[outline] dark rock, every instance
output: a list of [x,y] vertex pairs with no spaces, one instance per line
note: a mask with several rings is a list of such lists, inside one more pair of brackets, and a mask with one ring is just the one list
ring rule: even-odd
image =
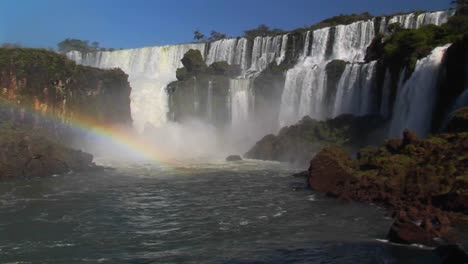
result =
[[453,133],[468,131],[468,107],[464,107],[456,111],[452,117],[451,118],[447,126],[446,131],[446,132]]
[[187,70],[187,72],[196,74],[202,72],[206,71],[206,67],[207,67],[203,59],[203,57],[200,51],[198,50],[191,49],[185,53],[184,56],[181,61],[183,65]]
[[459,246],[455,245],[443,245],[445,246],[440,246],[435,249],[434,252],[440,257],[442,261],[441,263],[444,264],[464,264],[468,263],[468,256],[466,252],[462,250]]
[[231,155],[227,157],[226,160],[227,161],[231,161],[229,162],[236,161],[241,161],[242,159],[240,155]]
[[380,59],[382,56],[384,52],[384,43],[383,38],[384,40],[384,35],[382,34],[377,34],[374,38],[369,46],[366,51],[365,62],[369,63],[368,62]]
[[447,211],[450,211],[462,213],[468,215],[468,195],[459,194],[457,193],[453,192],[449,193],[432,197],[432,201],[433,205]]
[[434,245],[435,243],[432,238],[431,234],[423,228],[410,221],[402,219],[398,219],[392,225],[387,236],[390,242],[404,244],[415,244]]
[[405,129],[403,133],[403,137],[402,144],[405,145],[413,144],[418,142],[418,138],[415,132],[411,131],[407,129]]
[[332,194],[335,193],[337,186],[346,184],[354,179],[352,175],[354,167],[354,163],[346,152],[339,148],[333,147],[326,148],[319,152],[310,163],[309,172],[309,184],[313,189],[318,191]]
[[299,172],[292,175],[293,177],[302,178],[308,178],[309,176],[309,171],[301,171],[303,172]]
[[30,131],[15,128],[1,128],[0,133],[0,180],[23,178],[42,177],[49,176],[55,174],[62,174],[71,171],[82,171],[94,168],[93,156],[84,152],[68,148],[44,136],[39,136],[41,130],[35,130],[33,135]]
[[255,144],[244,156],[248,158],[256,159],[282,161],[298,164],[307,164],[310,158],[320,151],[324,147],[332,145],[341,146],[351,149],[366,146],[373,139],[371,135],[381,126],[382,122],[380,118],[371,116],[357,117],[350,115],[342,115],[338,117],[324,121],[318,121],[306,116],[298,124],[287,127],[283,127],[277,135],[267,135]]

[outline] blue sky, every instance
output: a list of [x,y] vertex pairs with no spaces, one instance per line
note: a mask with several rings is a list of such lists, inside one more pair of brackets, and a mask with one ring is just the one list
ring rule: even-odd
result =
[[323,19],[342,13],[354,13],[368,11],[376,15],[415,10],[437,10],[450,8],[450,0],[163,0],[21,0],[0,0],[0,43],[11,42],[33,47],[56,47],[56,43],[68,37],[97,41],[104,47],[127,48],[180,43],[191,41],[195,28],[207,34],[212,30],[223,32],[231,36],[241,35],[243,30],[253,28],[262,23],[278,28],[291,29],[315,23]]

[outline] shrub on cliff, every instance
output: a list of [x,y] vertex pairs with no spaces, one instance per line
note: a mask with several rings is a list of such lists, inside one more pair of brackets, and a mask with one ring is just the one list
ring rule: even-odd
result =
[[181,60],[182,64],[186,68],[187,72],[195,74],[200,73],[206,71],[207,66],[206,65],[203,59],[201,52],[198,50],[190,49],[190,50],[186,52]]
[[282,161],[301,164],[305,163],[316,153],[326,146],[343,146],[349,148],[356,148],[361,147],[373,140],[371,135],[382,125],[382,120],[377,117],[368,116],[362,117],[355,117],[351,115],[343,115],[331,120],[319,121],[314,120],[309,117],[304,117],[300,122],[295,125],[282,128],[277,136],[269,135],[257,142],[255,146],[246,153],[245,157],[249,158],[271,160]]

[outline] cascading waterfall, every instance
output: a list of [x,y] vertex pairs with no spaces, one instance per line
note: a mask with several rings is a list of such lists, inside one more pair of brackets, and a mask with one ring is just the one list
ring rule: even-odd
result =
[[132,87],[131,100],[131,108],[134,125],[138,131],[143,132],[146,126],[158,127],[167,122],[168,104],[168,97],[165,88],[170,82],[176,80],[175,72],[177,68],[182,67],[181,60],[186,52],[191,49],[198,49],[204,54],[205,44],[190,44],[176,45],[112,51],[105,51],[89,53],[83,55],[78,52],[70,52],[67,56],[80,64],[105,69],[120,68],[129,75],[129,81]]
[[[226,99],[226,109],[230,109],[231,124],[234,129],[241,128],[245,131],[252,128],[248,125],[255,125],[254,114],[254,93],[253,80],[272,62],[279,64],[286,60],[297,59],[297,64],[287,71],[284,87],[281,94],[278,120],[271,127],[293,124],[306,115],[316,119],[326,119],[345,113],[351,113],[356,115],[379,114],[386,118],[396,114],[390,99],[392,82],[388,69],[384,77],[382,94],[377,94],[375,81],[376,63],[363,63],[367,48],[375,36],[375,32],[387,33],[389,24],[398,22],[407,28],[416,28],[428,24],[442,25],[455,11],[446,11],[377,18],[334,27],[305,32],[302,37],[303,45],[288,47],[292,43],[297,43],[297,37],[288,34],[250,39],[245,38],[223,39],[207,44],[203,43],[88,53],[71,52],[66,55],[78,63],[99,68],[120,68],[127,73],[132,87],[131,102],[132,115],[135,127],[141,132],[148,125],[157,127],[167,122],[168,98],[165,86],[176,79],[175,72],[181,65],[180,60],[189,49],[201,50],[207,64],[224,61],[232,65],[239,65],[242,71],[239,77],[229,82],[229,94]],[[193,101],[194,109],[198,109],[202,118],[212,122],[216,115],[214,102],[219,95],[213,89],[214,84],[210,81],[206,87],[194,87],[192,92],[204,97]],[[326,65],[335,60],[341,60],[347,63],[340,75],[329,79]],[[300,57],[286,58],[292,54]],[[201,107],[201,103],[207,103],[206,107]]]
[[[336,116],[340,114],[348,113],[356,115],[379,114],[388,119],[391,111],[390,98],[391,81],[389,72],[386,73],[381,101],[383,103],[378,107],[375,89],[375,61],[368,64],[362,63],[365,57],[367,48],[375,36],[376,19],[366,20],[346,25],[341,25],[331,28],[325,28],[306,33],[303,54],[295,66],[287,72],[285,85],[281,100],[279,123],[280,127],[294,123],[301,119],[305,114],[319,120]],[[389,18],[381,17],[378,32],[385,33],[389,25],[396,22],[401,23],[403,27],[415,29],[428,24],[440,25],[447,22],[448,18],[454,14],[453,10],[426,13],[400,15]],[[326,93],[327,85],[326,65],[333,60],[341,60],[349,62],[344,71],[337,85],[335,98],[331,100],[323,100]],[[324,104],[334,102],[332,107]]]
[[427,13],[423,13],[418,15],[413,13],[402,15],[394,16],[388,20],[387,26],[394,23],[400,23],[404,28],[411,29],[415,29],[419,28],[424,25],[428,25],[431,24],[439,26],[447,22],[450,16],[453,16],[455,11],[453,10],[448,10],[446,11],[440,11]]
[[[281,100],[279,123],[280,127],[294,123],[301,119],[303,116],[308,115],[313,118],[321,120],[326,118],[333,117],[337,114],[353,110],[351,106],[342,108],[344,107],[335,104],[331,112],[327,112],[325,97],[327,86],[327,81],[326,66],[332,60],[342,60],[354,62],[358,62],[363,60],[365,56],[365,52],[375,35],[373,20],[353,23],[349,25],[337,26],[332,32],[331,28],[323,28],[312,32],[312,43],[309,55],[301,59],[296,66],[287,72],[285,86]],[[361,91],[361,85],[366,85],[363,89],[369,87],[371,79],[375,63],[369,65],[352,64],[347,66],[340,82],[341,91],[343,98],[339,98],[331,101],[342,100],[349,91],[345,93],[344,89],[358,90],[349,92],[357,99],[348,98],[350,104],[369,101],[360,98],[360,95],[369,96]],[[366,114],[369,107],[365,105],[362,110],[358,105],[358,110],[349,113]],[[307,36],[304,47],[309,46]],[[327,50],[330,45],[332,47],[331,53]],[[329,34],[334,31],[334,35]]]
[[207,99],[207,117],[210,122],[213,120],[213,111],[212,107],[213,95],[213,84],[211,80],[208,82]]
[[251,88],[251,79],[230,79],[230,97],[231,111],[232,127],[242,129],[244,124],[245,126],[249,120],[250,116],[249,114],[251,110],[252,106],[253,96]]
[[415,131],[420,136],[426,136],[429,132],[431,127],[432,115],[436,93],[436,90],[440,67],[445,52],[450,45],[445,46],[434,49],[430,55],[418,61],[414,72],[408,80],[402,85],[398,89],[396,101],[390,127],[390,136],[399,137],[405,128]]
[[372,94],[375,90],[373,79],[375,76],[375,67],[376,63],[375,61],[368,64],[355,63],[347,65],[338,84],[333,111],[332,117],[335,117],[341,114],[347,113],[359,116],[373,114],[377,113],[376,112],[374,101],[375,96]]
[[288,35],[280,35],[272,37],[256,37],[253,41],[253,45],[250,51],[248,48],[250,40],[245,38],[235,39],[223,39],[211,43],[206,58],[207,65],[210,65],[215,62],[225,61],[231,65],[240,65],[243,77],[253,77],[267,67],[271,62],[275,61],[278,65],[286,58],[286,47],[288,39]]

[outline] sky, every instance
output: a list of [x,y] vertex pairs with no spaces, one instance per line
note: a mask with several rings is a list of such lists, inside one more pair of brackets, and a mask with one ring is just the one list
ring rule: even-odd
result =
[[229,36],[241,36],[244,30],[254,28],[260,24],[265,24],[273,28],[292,29],[313,24],[331,16],[342,14],[369,12],[374,15],[379,15],[416,10],[440,10],[449,8],[451,0],[163,0],[20,0],[0,0],[0,43],[17,43],[24,46],[46,48],[56,48],[56,44],[66,38],[75,38],[99,42],[101,47],[114,48],[133,48],[189,42],[193,40],[193,30],[199,30],[207,35],[212,30],[225,33]]

